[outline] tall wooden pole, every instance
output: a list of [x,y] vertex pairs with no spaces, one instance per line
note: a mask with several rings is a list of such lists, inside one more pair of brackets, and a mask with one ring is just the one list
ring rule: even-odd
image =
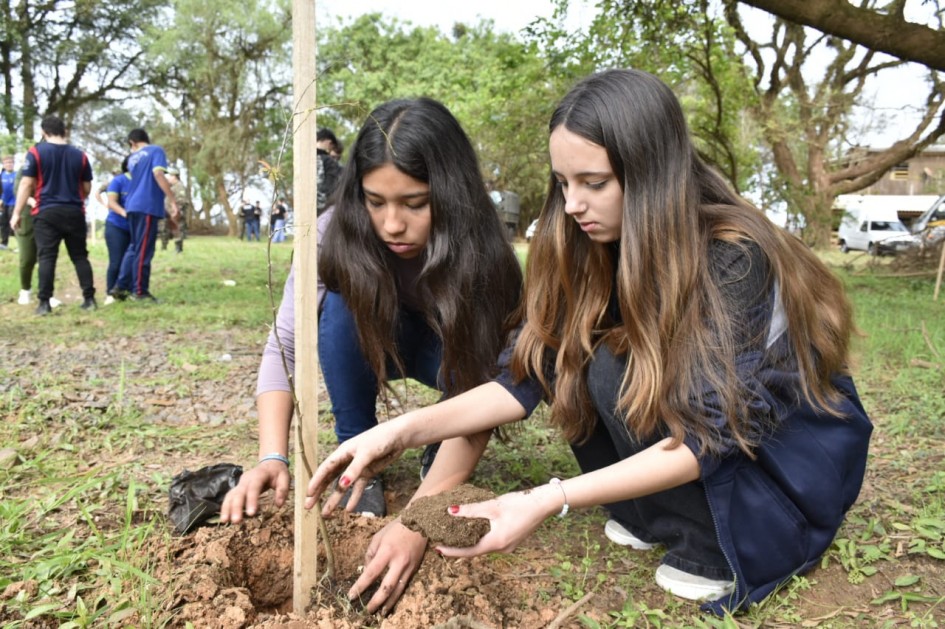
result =
[[937,301],[943,277],[943,271],[945,271],[945,238],[941,242],[942,249],[939,263],[933,296],[933,301]]
[[317,582],[317,559],[318,531],[316,515],[304,509],[305,492],[317,459],[316,447],[318,398],[317,364],[316,227],[316,89],[315,0],[292,0],[294,94],[293,143],[295,322],[295,389],[298,402],[295,430],[294,464],[295,500],[293,612],[299,616],[304,616]]

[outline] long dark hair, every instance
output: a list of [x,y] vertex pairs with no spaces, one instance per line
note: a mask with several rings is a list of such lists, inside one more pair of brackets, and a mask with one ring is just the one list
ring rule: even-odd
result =
[[476,154],[462,127],[445,106],[426,97],[413,100],[394,100],[377,107],[362,126],[336,188],[334,199],[335,210],[319,255],[319,273],[327,288],[340,293],[353,313],[361,347],[380,384],[388,381],[387,358],[391,359],[402,374],[403,368],[394,343],[395,317],[400,305],[393,266],[398,260],[376,236],[366,208],[362,184],[363,176],[388,163],[407,175],[430,186],[431,230],[418,280],[418,293],[426,306],[424,314],[429,325],[443,341],[443,361],[439,378],[450,396],[489,380],[513,320],[509,316],[516,311],[522,292],[521,268],[483,183]]
[[[598,343],[605,343],[628,360],[618,403],[632,433],[645,438],[664,425],[678,442],[688,433],[696,437],[705,451],[719,445],[719,434],[705,422],[697,403],[704,385],[718,392],[732,438],[749,454],[759,434],[753,429],[735,367],[736,348],[734,326],[708,262],[711,243],[724,241],[740,247],[756,246],[767,257],[771,290],[777,280],[792,352],[800,375],[800,397],[831,413],[839,398],[830,377],[845,370],[853,317],[841,283],[802,242],[773,225],[762,213],[736,194],[695,153],[680,104],[668,86],[647,72],[613,69],[582,80],[561,102],[550,121],[550,132],[560,126],[604,148],[623,191],[622,225],[619,246],[596,244],[581,233],[573,219],[565,214],[565,199],[553,177],[530,252],[526,279],[525,324],[514,353],[513,370],[519,377],[529,372],[543,378],[543,363],[550,350],[556,357],[556,380],[544,386],[554,400],[552,419],[570,440],[587,438],[596,421],[586,383],[586,367]],[[615,291],[621,323],[608,323],[607,308]]]

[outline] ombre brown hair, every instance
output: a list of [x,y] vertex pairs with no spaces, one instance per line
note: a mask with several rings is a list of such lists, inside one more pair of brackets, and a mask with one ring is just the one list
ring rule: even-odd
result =
[[424,318],[443,342],[443,357],[439,378],[450,396],[487,381],[494,374],[496,360],[505,343],[521,298],[523,273],[481,177],[477,156],[461,125],[443,104],[428,98],[388,101],[371,112],[358,135],[330,203],[336,207],[319,254],[319,274],[328,289],[340,293],[354,316],[361,348],[381,386],[387,383],[389,360],[403,374],[403,365],[394,343],[396,318],[400,305],[394,270],[397,259],[375,233],[366,207],[362,183],[364,176],[387,163],[430,187],[431,233],[422,256],[423,266],[418,278],[418,293],[426,305]]
[[[617,403],[631,433],[642,439],[667,430],[678,444],[687,434],[697,438],[702,453],[720,450],[718,429],[705,420],[698,402],[705,387],[717,391],[728,422],[726,430],[749,456],[759,434],[753,429],[735,367],[737,348],[732,321],[708,262],[712,241],[723,241],[742,247],[756,246],[768,259],[768,287],[773,291],[776,280],[787,321],[788,341],[800,375],[798,397],[835,416],[839,396],[830,378],[845,371],[853,317],[841,283],[802,242],[771,223],[761,212],[732,191],[695,153],[680,104],[668,86],[652,75],[637,70],[610,70],[583,79],[561,102],[551,118],[549,132],[560,126],[604,148],[624,194],[620,243],[600,244],[590,240],[564,211],[565,199],[553,175],[549,179],[549,190],[530,249],[526,275],[525,322],[513,353],[512,368],[515,377],[537,376],[552,401],[552,421],[570,441],[579,442],[589,437],[598,418],[588,396],[587,369],[595,349],[602,343],[628,361]],[[608,308],[614,297],[620,318],[609,316]]]

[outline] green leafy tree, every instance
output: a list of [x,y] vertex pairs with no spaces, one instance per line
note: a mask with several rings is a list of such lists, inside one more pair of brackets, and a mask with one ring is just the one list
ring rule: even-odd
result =
[[553,19],[536,21],[529,29],[532,38],[557,65],[568,67],[568,74],[586,74],[595,70],[616,67],[633,67],[654,73],[672,86],[683,103],[698,149],[705,160],[715,165],[739,191],[753,185],[759,164],[756,128],[745,122],[742,112],[753,103],[753,91],[749,78],[734,49],[737,43],[727,24],[711,13],[711,3],[707,0],[680,2],[640,0],[601,0],[596,4],[597,11],[586,36],[576,37],[564,24],[569,4],[568,0],[559,0]]
[[[865,155],[849,153],[864,131],[855,127],[855,111],[866,104],[866,88],[870,81],[905,64],[837,37],[826,35],[776,17],[747,29],[743,20],[744,9],[737,0],[601,0],[587,37],[556,37],[553,29],[539,32],[543,47],[560,56],[569,55],[600,68],[624,64],[650,70],[672,85],[687,109],[697,145],[705,158],[727,176],[736,189],[760,191],[763,199],[787,203],[790,213],[804,215],[808,227],[804,238],[819,248],[829,244],[835,196],[860,190],[879,180],[887,171],[937,140],[945,131],[945,122],[941,115],[945,94],[936,73],[931,73],[923,116],[910,134],[886,150]],[[860,7],[874,11],[895,3],[866,0]],[[559,13],[566,11],[568,0],[559,0]]]
[[139,42],[142,33],[167,5],[167,0],[125,0],[121,2],[104,2],[92,0],[0,0],[0,72],[4,85],[0,109],[7,132],[30,138],[34,135],[37,118],[55,113],[70,122],[83,107],[122,100],[137,92],[143,83],[137,68],[143,52]]
[[434,28],[420,28],[372,13],[349,22],[319,27],[319,126],[330,126],[350,138],[371,109],[390,98],[427,96],[441,101],[457,116],[479,153],[484,179],[497,189],[519,193],[522,205],[521,225],[537,215],[547,182],[547,122],[555,102],[562,93],[562,77],[549,71],[536,46],[524,43],[514,35],[494,32],[494,24],[487,20],[475,25],[456,24],[448,37]]
[[[161,141],[171,158],[184,162],[192,192],[200,201],[194,223],[209,221],[211,207],[221,208],[228,220],[230,235],[237,234],[238,224],[231,201],[261,176],[260,159],[271,164],[277,162],[290,125],[292,73],[290,47],[290,2],[286,0],[248,0],[237,4],[220,0],[176,0],[169,20],[149,32],[146,42],[151,97],[161,105],[161,115],[173,114],[173,123],[155,123],[166,131],[167,140]],[[279,180],[277,184],[291,190],[291,183]],[[282,166],[279,172],[291,172],[291,166]]]

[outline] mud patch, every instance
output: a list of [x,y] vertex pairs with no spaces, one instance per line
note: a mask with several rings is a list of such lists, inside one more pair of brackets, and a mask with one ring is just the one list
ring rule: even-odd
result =
[[[393,518],[366,518],[342,513],[326,521],[335,561],[335,579],[321,582],[304,619],[292,614],[293,512],[289,507],[275,511],[265,510],[260,517],[250,518],[238,527],[207,527],[175,540],[166,564],[155,570],[156,577],[176,584],[172,604],[175,615],[174,626],[217,627],[222,629],[294,627],[337,628],[371,627],[390,628],[413,627],[544,627],[556,616],[551,610],[567,606],[567,601],[561,601],[550,578],[522,579],[509,573],[507,564],[482,557],[469,560],[445,559],[430,549],[394,610],[386,617],[364,612],[359,605],[347,600],[345,594],[357,578],[364,562],[364,553],[372,536]],[[548,605],[535,607],[535,597],[539,590]],[[325,569],[324,552],[319,550],[319,570]]]

